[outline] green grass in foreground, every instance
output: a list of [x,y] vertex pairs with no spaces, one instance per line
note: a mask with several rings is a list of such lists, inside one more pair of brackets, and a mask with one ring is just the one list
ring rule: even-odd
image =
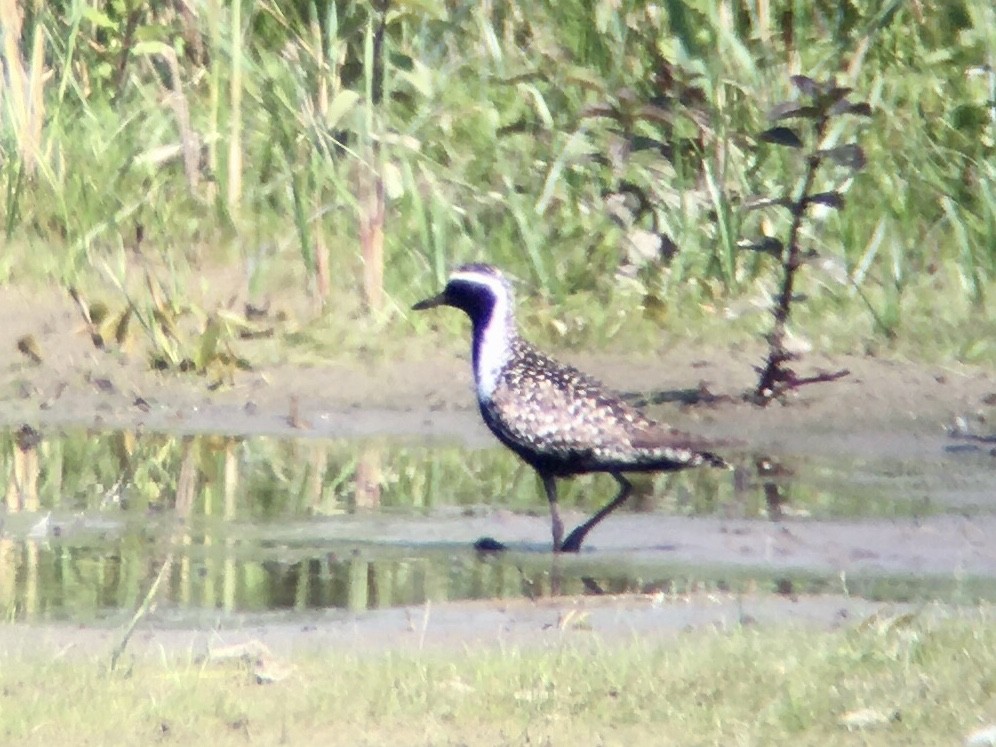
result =
[[367,654],[298,653],[290,676],[274,684],[257,685],[245,670],[233,665],[206,665],[168,656],[136,662],[130,669],[107,674],[105,659],[6,657],[0,672],[0,739],[16,744],[245,744],[759,744],[954,744],[996,717],[996,628],[981,616],[929,624],[906,617],[831,633],[786,629],[739,629],[731,632],[695,631],[662,641],[597,642],[581,629],[567,632],[564,645],[547,651],[515,648]]

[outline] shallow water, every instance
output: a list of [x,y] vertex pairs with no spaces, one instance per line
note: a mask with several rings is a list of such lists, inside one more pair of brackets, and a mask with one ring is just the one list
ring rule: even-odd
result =
[[[990,549],[996,525],[996,478],[987,452],[937,450],[936,456],[908,461],[879,457],[782,458],[744,453],[735,455],[736,472],[701,470],[642,479],[629,505],[594,531],[579,556],[554,558],[550,553],[547,506],[536,477],[503,449],[417,443],[411,438],[333,440],[70,430],[22,431],[0,434],[0,474],[8,476],[0,544],[0,610],[8,619],[117,622],[128,620],[161,573],[155,613],[162,621],[246,620],[258,615],[393,607],[448,600],[536,597],[557,593],[642,593],[674,595],[696,590],[773,590],[784,594],[841,593],[898,601],[940,599],[967,602],[996,598],[996,552]],[[598,477],[561,482],[565,521],[577,522],[613,495],[612,478]],[[485,534],[510,544],[502,556],[476,554],[471,543]]]

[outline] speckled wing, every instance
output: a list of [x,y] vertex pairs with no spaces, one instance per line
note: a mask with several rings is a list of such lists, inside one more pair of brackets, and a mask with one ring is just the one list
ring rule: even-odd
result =
[[520,343],[512,364],[503,372],[488,408],[496,435],[524,455],[531,453],[547,462],[560,462],[565,471],[673,469],[705,463],[722,464],[722,460],[711,454],[698,452],[698,445],[706,446],[706,442],[654,422],[638,410],[610,393],[597,381],[568,366],[562,365],[530,346]]
[[706,464],[715,467],[727,468],[731,467],[723,458],[709,451],[723,443],[690,434],[661,424],[651,422],[650,426],[632,434],[631,439],[632,446],[642,452],[660,453],[666,458],[680,463],[684,466],[695,466]]

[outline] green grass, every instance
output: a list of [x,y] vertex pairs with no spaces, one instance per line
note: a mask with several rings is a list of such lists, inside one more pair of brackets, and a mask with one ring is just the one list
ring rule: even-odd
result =
[[[203,306],[201,325],[220,302],[197,293],[198,277],[226,266],[245,297],[306,296],[325,303],[333,330],[357,326],[384,338],[409,334],[403,308],[439,285],[448,266],[469,260],[491,260],[523,279],[522,292],[542,309],[541,333],[562,309],[579,309],[585,326],[551,327],[567,343],[603,344],[621,331],[638,345],[667,335],[757,338],[769,328],[763,314],[731,322],[741,309],[768,301],[777,277],[775,262],[734,247],[762,230],[784,234],[787,215],[742,212],[742,196],[788,194],[799,175],[798,158],[756,144],[769,106],[791,95],[789,75],[835,76],[875,109],[869,123],[845,122],[829,144],[859,140],[869,166],[850,183],[829,172],[821,187],[845,192],[845,210],[807,222],[805,241],[834,272],[805,267],[798,290],[809,298],[793,316],[793,331],[835,350],[892,349],[930,358],[996,362],[990,304],[996,282],[993,99],[996,34],[990,2],[963,0],[940,13],[897,2],[831,12],[786,1],[718,6],[699,0],[660,6],[604,0],[454,6],[440,2],[394,3],[385,19],[369,4],[314,1],[208,4],[202,14],[185,14],[172,7],[60,0],[28,14],[0,51],[41,105],[31,109],[14,82],[0,98],[0,219],[6,235],[0,282],[75,284],[117,299],[148,270],[185,305]],[[373,219],[362,195],[378,183],[384,187],[384,309],[366,312],[359,224]],[[642,192],[647,208],[634,227],[668,233],[678,249],[672,257],[631,256],[628,231],[611,217],[605,197],[626,187]],[[150,319],[150,300],[141,292],[131,300]],[[628,325],[648,307],[654,311],[633,332]],[[663,158],[662,143],[679,155]]]
[[302,648],[278,668],[290,676],[272,684],[258,685],[248,668],[234,664],[204,664],[175,652],[142,657],[108,674],[106,657],[92,653],[51,657],[32,652],[5,657],[0,672],[3,739],[17,744],[245,744],[550,744],[798,745],[803,744],[958,744],[970,732],[992,722],[996,701],[996,628],[984,614],[935,622],[904,617],[870,622],[853,630],[825,632],[787,628],[694,631],[658,641],[651,638],[605,642],[586,630],[567,630],[550,647],[506,645],[498,648],[354,653]]

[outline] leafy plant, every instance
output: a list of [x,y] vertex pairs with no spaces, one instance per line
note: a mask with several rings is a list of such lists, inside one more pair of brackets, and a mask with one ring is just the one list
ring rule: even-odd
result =
[[[545,310],[596,305],[614,312],[588,326],[587,341],[607,340],[621,317],[646,341],[665,330],[682,334],[756,334],[755,320],[736,310],[757,306],[749,295],[769,278],[764,252],[736,252],[745,219],[740,194],[772,194],[774,164],[792,149],[774,146],[764,164],[754,163],[748,133],[758,131],[758,107],[793,69],[831,70],[864,92],[883,115],[862,145],[879,168],[852,186],[846,224],[830,216],[821,253],[839,265],[842,283],[813,271],[793,287],[813,299],[804,313],[836,310],[819,332],[836,345],[859,349],[884,339],[890,346],[946,337],[940,329],[962,330],[950,353],[978,360],[993,356],[990,313],[996,255],[989,249],[996,218],[992,173],[993,8],[984,0],[959,0],[943,15],[900,4],[802,7],[787,0],[741,6],[698,1],[662,4],[577,0],[459,4],[430,0],[353,3],[322,0],[142,4],[131,0],[9,2],[0,48],[5,70],[0,93],[0,214],[4,235],[0,282],[50,281],[89,290],[108,264],[142,272],[134,235],[163,269],[156,274],[185,307],[199,304],[185,294],[203,270],[224,269],[251,299],[304,289],[327,318],[401,333],[400,302],[441,282],[448,266],[471,259],[487,259],[530,282],[543,329]],[[923,299],[940,295],[952,300],[942,317],[931,315]],[[152,306],[148,289],[132,288],[139,306]],[[581,344],[575,334],[557,342]]]
[[243,315],[221,307],[209,312],[197,306],[185,304],[171,295],[147,268],[144,273],[144,294],[139,295],[125,287],[125,280],[106,268],[109,279],[125,302],[120,306],[99,300],[90,301],[74,286],[69,291],[95,348],[103,351],[126,350],[134,339],[136,326],[145,334],[149,364],[155,370],[179,372],[193,372],[206,376],[211,389],[232,382],[235,371],[251,369],[250,363],[233,349],[238,339],[271,336],[274,329],[258,318],[266,313],[248,307]]
[[[767,336],[768,353],[753,394],[753,401],[763,405],[805,384],[835,380],[847,375],[847,370],[823,372],[807,377],[799,377],[787,364],[798,357],[786,347],[786,332],[794,299],[797,274],[807,259],[817,256],[815,252],[802,247],[802,226],[811,210],[819,207],[840,211],[846,202],[841,187],[843,180],[832,181],[829,188],[818,188],[817,175],[829,164],[841,167],[847,180],[866,165],[864,151],[855,142],[836,145],[825,143],[832,121],[844,115],[871,116],[871,108],[866,102],[852,102],[848,97],[852,89],[837,86],[832,79],[820,83],[807,76],[792,76],[792,82],[802,96],[801,100],[780,102],[771,109],[768,116],[772,121],[801,120],[811,125],[810,146],[805,154],[801,179],[794,194],[752,199],[748,206],[752,209],[779,208],[789,211],[791,219],[785,242],[773,236],[763,235],[748,248],[775,256],[781,264],[782,280],[772,309],[773,327]],[[760,139],[775,146],[803,150],[806,146],[797,128],[778,124],[762,132]]]

